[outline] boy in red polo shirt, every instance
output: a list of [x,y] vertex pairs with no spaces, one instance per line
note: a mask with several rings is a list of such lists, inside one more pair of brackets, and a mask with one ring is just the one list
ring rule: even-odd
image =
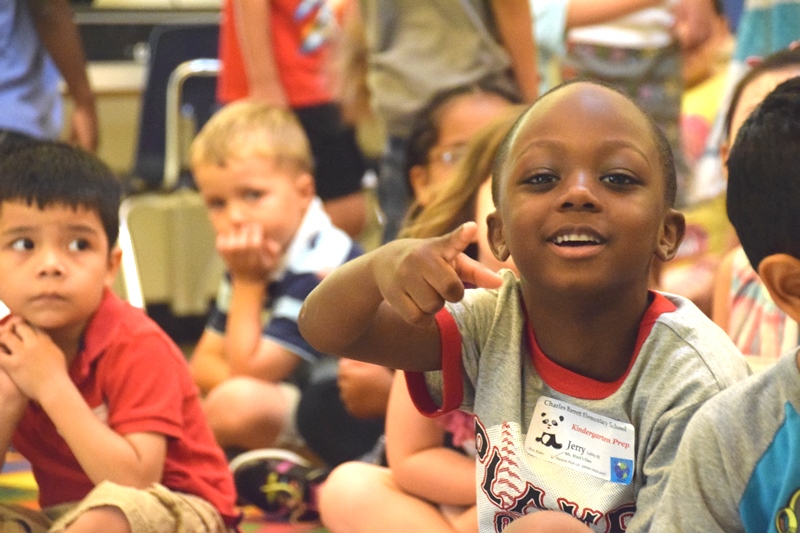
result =
[[218,532],[235,530],[238,519],[233,482],[223,455],[206,423],[196,389],[181,351],[143,312],[122,301],[109,290],[120,264],[120,252],[116,247],[121,186],[110,170],[92,155],[62,144],[48,142],[22,148],[0,161],[0,298],[12,312],[0,326],[0,459],[11,444],[30,461],[40,492],[41,515],[31,517],[9,506],[0,506],[0,522],[22,523],[27,531],[198,531]]

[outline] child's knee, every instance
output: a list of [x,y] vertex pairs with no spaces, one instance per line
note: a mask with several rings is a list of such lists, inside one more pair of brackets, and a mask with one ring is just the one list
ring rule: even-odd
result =
[[272,411],[282,411],[283,402],[277,385],[251,378],[241,377],[232,379],[222,383],[210,392],[204,401],[204,409],[208,420],[212,427],[236,427],[250,423],[254,417],[259,418],[268,417]]
[[375,494],[384,492],[378,489],[382,483],[381,479],[390,475],[387,469],[374,465],[355,461],[345,463],[335,468],[329,475],[320,489],[319,496],[320,511],[324,524],[339,524],[349,519],[358,519],[359,514],[369,507],[365,505],[365,501],[371,499]]

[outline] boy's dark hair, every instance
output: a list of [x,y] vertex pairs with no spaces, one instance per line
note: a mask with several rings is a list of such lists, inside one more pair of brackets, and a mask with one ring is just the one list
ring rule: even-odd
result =
[[730,130],[735,112],[744,89],[755,79],[767,72],[774,71],[793,66],[800,68],[800,47],[793,49],[785,49],[767,56],[749,70],[737,83],[731,96],[730,102],[725,116],[724,129],[727,136],[730,136]]
[[0,203],[10,201],[21,201],[41,209],[54,205],[64,205],[74,208],[82,207],[97,212],[107,235],[110,250],[116,244],[119,228],[119,210],[121,198],[121,183],[110,168],[96,157],[78,148],[59,142],[42,141],[13,150],[0,159]]
[[728,172],[727,208],[728,214],[752,267],[756,270],[763,259],[771,254],[786,253],[800,259],[800,156],[800,77],[796,77],[782,83],[767,96],[745,121],[739,130],[727,162]]
[[630,102],[646,117],[657,146],[665,182],[665,201],[669,207],[674,207],[677,191],[677,178],[673,152],[670,144],[665,134],[657,124],[635,101],[615,87],[600,81],[581,78],[576,78],[559,84],[547,91],[519,117],[499,147],[492,171],[492,198],[495,206],[499,206],[500,187],[503,177],[503,171],[513,139],[532,108],[548,96],[570,85],[577,83],[591,83],[611,90],[622,96]]
[[511,104],[522,103],[519,95],[508,88],[491,79],[486,79],[471,84],[461,85],[440,91],[433,96],[422,109],[415,114],[406,148],[406,156],[404,173],[406,177],[407,189],[411,190],[408,181],[411,168],[417,165],[424,165],[428,163],[428,156],[431,149],[438,141],[438,135],[441,119],[441,110],[449,102],[460,96],[469,95],[494,95],[506,100]]

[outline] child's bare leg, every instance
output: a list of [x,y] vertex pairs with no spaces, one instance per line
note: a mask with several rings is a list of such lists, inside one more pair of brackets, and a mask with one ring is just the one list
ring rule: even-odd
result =
[[559,511],[540,511],[526,515],[516,520],[504,529],[504,533],[591,533],[592,530],[587,526],[569,514]]
[[271,447],[281,433],[290,407],[289,402],[278,384],[247,377],[237,377],[224,382],[212,390],[204,401],[204,407],[209,424],[220,446],[224,447],[237,447],[248,449]]
[[321,488],[320,497],[320,508],[323,525],[332,533],[371,533],[377,531],[384,533],[406,533],[410,531],[425,531],[429,533],[457,533],[434,505],[403,492],[394,482],[389,469],[364,463],[352,462],[338,466],[331,474]]
[[62,531],[66,533],[92,533],[100,531],[107,533],[130,533],[131,531],[128,521],[122,511],[116,507],[108,506],[93,508],[80,515],[75,521]]

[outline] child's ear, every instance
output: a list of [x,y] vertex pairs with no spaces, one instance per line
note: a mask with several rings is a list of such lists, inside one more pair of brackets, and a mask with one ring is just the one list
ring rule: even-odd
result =
[[304,172],[297,175],[296,179],[295,186],[301,197],[310,200],[316,195],[315,181],[313,175],[307,172]]
[[800,322],[800,260],[788,254],[774,254],[764,258],[759,265],[758,272],[771,297],[775,303],[779,307],[796,321]]
[[684,236],[685,230],[685,218],[683,214],[673,209],[669,209],[665,216],[661,232],[655,254],[661,261],[669,261],[674,257]]
[[109,253],[108,260],[107,270],[104,281],[104,285],[108,288],[112,287],[120,268],[122,255],[122,249],[116,244]]
[[497,210],[487,215],[488,235],[487,234],[489,246],[495,258],[502,262],[508,260],[510,256],[510,252],[507,245],[503,232],[503,228],[502,221]]

